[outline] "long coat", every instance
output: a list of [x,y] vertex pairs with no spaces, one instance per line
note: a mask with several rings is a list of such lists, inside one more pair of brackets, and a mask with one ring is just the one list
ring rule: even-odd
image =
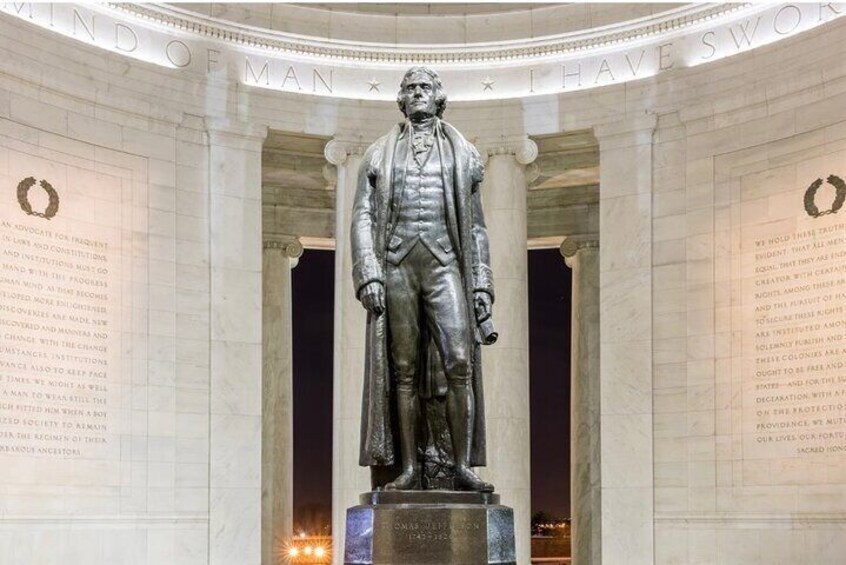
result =
[[[464,284],[469,315],[473,316],[473,292],[484,291],[494,297],[492,274],[489,265],[488,241],[478,188],[483,178],[484,169],[477,150],[452,125],[438,121],[436,139],[440,152],[451,151],[454,158],[453,174],[443,171],[448,229],[459,263]],[[354,287],[358,296],[364,286],[373,281],[385,282],[387,228],[397,207],[393,206],[393,200],[403,194],[404,175],[393,178],[397,142],[408,126],[402,122],[373,144],[365,153],[359,172],[351,225],[351,243]],[[396,409],[395,397],[392,393],[393,382],[387,316],[368,313],[361,428],[360,466],[394,466],[399,450],[395,440],[392,412]],[[474,340],[472,383],[475,399],[475,422],[470,464],[474,466],[484,466],[486,461],[485,438],[485,421],[480,342],[478,338]]]

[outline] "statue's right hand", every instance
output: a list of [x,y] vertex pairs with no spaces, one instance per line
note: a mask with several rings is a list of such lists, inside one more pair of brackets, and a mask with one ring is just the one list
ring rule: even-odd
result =
[[360,294],[360,301],[367,311],[379,316],[385,311],[385,291],[382,282],[374,281],[367,284],[362,290]]

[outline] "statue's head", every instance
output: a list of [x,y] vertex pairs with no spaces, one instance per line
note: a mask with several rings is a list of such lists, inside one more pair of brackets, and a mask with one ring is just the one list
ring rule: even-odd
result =
[[397,97],[398,106],[404,115],[409,118],[418,117],[442,116],[446,107],[447,97],[443,89],[441,81],[437,72],[427,67],[417,66],[409,69],[403,77]]

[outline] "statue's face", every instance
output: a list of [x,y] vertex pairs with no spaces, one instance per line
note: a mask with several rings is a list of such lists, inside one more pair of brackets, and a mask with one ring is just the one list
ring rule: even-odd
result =
[[410,118],[418,118],[434,116],[437,110],[436,103],[435,85],[427,74],[423,73],[415,73],[409,77],[402,92],[402,96],[406,115]]

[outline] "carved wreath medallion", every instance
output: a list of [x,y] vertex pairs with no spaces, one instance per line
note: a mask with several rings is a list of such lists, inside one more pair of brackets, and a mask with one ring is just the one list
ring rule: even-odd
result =
[[49,200],[48,204],[44,212],[34,211],[29,200],[29,191],[37,182],[34,177],[27,177],[20,182],[17,186],[17,199],[21,208],[26,214],[43,218],[48,220],[55,216],[58,212],[60,199],[57,192],[47,180],[41,180],[39,184],[47,193]]

